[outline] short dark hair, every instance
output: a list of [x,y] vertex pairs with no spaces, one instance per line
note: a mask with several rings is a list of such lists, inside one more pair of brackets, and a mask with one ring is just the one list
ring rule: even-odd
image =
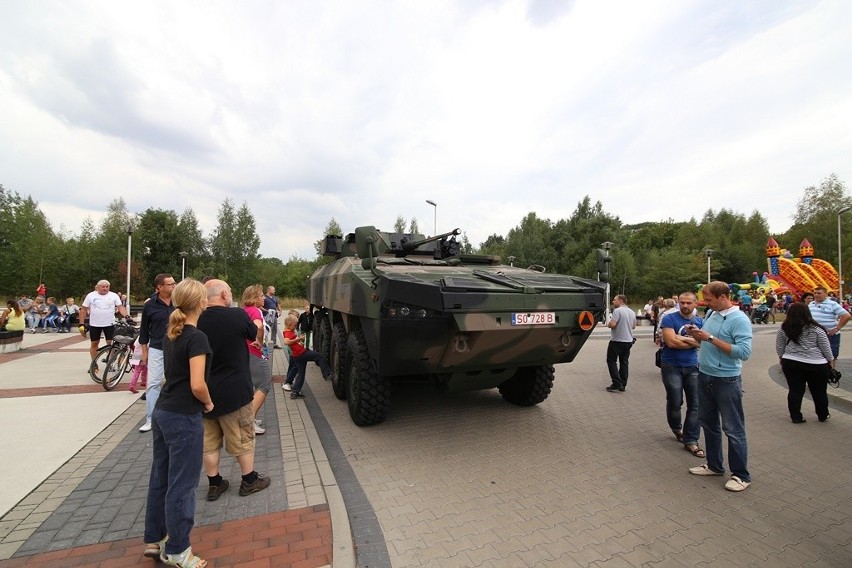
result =
[[165,280],[169,278],[173,278],[174,277],[170,274],[166,273],[159,273],[155,278],[155,286],[160,286],[164,284]]

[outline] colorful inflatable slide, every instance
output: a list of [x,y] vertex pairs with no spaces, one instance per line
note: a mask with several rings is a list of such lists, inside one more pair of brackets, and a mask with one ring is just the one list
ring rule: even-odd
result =
[[814,249],[807,239],[802,240],[799,250],[799,257],[793,259],[789,251],[783,251],[775,240],[771,236],[767,243],[766,250],[769,272],[763,276],[766,286],[776,291],[776,293],[790,292],[796,297],[807,291],[811,291],[818,286],[824,287],[829,291],[838,291],[839,283],[838,271],[828,262],[822,259],[814,258]]

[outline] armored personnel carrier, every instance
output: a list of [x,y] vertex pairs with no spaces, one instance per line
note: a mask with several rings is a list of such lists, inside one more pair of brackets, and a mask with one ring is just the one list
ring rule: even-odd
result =
[[345,237],[328,235],[323,242],[323,253],[337,259],[313,272],[308,281],[308,299],[318,314],[314,324],[315,348],[330,360],[334,373],[332,387],[336,398],[347,401],[351,419],[360,426],[383,422],[389,407],[392,385],[400,381],[429,381],[445,390],[498,388],[505,401],[527,407],[544,401],[552,390],[555,363],[571,362],[605,313],[606,283],[544,272],[544,267],[519,268],[502,264],[497,256],[461,254],[457,237],[459,229],[429,238],[416,234],[382,232],[364,225]]

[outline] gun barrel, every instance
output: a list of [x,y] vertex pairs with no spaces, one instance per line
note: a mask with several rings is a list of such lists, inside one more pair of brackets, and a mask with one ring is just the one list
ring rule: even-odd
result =
[[411,251],[425,244],[436,241],[441,240],[449,236],[455,236],[461,233],[460,229],[456,228],[454,230],[418,241],[408,242],[404,243],[402,247],[404,251]]

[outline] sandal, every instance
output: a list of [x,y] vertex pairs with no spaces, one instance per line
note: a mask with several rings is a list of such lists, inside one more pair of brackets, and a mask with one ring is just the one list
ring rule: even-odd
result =
[[160,556],[160,561],[169,566],[174,566],[178,568],[206,568],[207,564],[207,561],[200,558],[192,553],[191,547],[178,554],[167,554],[164,548]]
[[691,453],[695,456],[700,458],[704,458],[706,454],[704,450],[697,444],[692,444],[690,445],[685,445],[684,448],[687,451]]
[[165,544],[168,539],[168,536],[166,536],[161,540],[154,543],[146,543],[146,547],[144,553],[143,551],[143,556],[149,558],[159,559],[161,553],[164,549]]
[[674,434],[678,442],[683,443],[684,439],[684,436],[682,431],[673,431]]

